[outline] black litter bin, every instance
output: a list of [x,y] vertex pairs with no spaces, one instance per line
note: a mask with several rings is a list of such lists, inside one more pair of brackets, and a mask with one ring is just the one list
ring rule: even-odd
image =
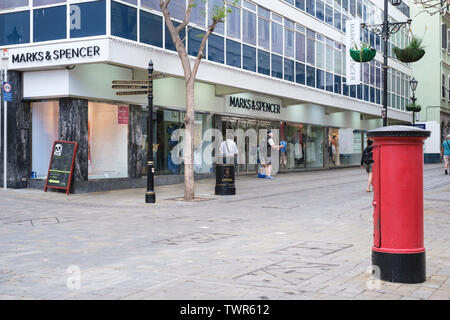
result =
[[215,195],[236,195],[235,180],[235,169],[234,158],[224,158],[216,162],[216,178]]

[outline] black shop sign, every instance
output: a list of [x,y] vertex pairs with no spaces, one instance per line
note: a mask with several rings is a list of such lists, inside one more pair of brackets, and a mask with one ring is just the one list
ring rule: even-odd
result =
[[62,189],[66,190],[66,194],[70,194],[70,189],[73,173],[75,156],[77,149],[77,142],[59,141],[55,141],[53,145],[49,168],[46,182],[44,191],[46,192],[48,188]]

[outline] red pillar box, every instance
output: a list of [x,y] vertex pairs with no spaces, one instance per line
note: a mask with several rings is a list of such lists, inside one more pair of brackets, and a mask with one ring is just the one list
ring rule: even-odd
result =
[[372,264],[380,268],[380,279],[384,281],[404,283],[423,283],[426,278],[426,267],[424,241],[423,216],[423,165],[424,161],[423,148],[424,140],[431,135],[429,131],[409,126],[389,126],[368,131],[367,136],[374,141],[373,146],[373,176],[374,198],[373,202],[374,210],[373,216],[374,222],[374,243],[372,249]]

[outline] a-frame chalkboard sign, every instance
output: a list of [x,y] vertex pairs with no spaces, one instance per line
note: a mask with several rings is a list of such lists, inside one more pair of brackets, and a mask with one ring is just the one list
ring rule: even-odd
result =
[[46,192],[48,188],[62,189],[66,190],[67,196],[70,192],[70,188],[72,180],[75,156],[77,149],[77,142],[59,141],[55,141],[53,145],[49,168],[46,182],[44,191]]

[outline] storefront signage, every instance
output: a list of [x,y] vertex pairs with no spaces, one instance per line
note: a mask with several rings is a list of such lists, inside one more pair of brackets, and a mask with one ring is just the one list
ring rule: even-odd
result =
[[75,156],[77,149],[77,142],[59,141],[55,141],[53,146],[52,151],[48,173],[44,191],[46,192],[48,188],[62,189],[66,190],[66,194],[70,194],[70,189],[73,172]]
[[10,68],[15,69],[63,65],[73,65],[83,63],[88,63],[106,61],[108,60],[109,48],[107,41],[103,40],[63,43],[47,45],[39,45],[21,48],[10,49]]
[[280,114],[281,109],[281,105],[276,103],[266,102],[268,101],[255,100],[251,98],[248,98],[236,96],[229,96],[228,101],[230,107],[235,108],[239,108],[258,111],[271,113]]
[[129,120],[129,108],[126,106],[119,106],[118,109],[118,124],[128,124]]
[[8,102],[12,102],[12,95],[13,91],[12,90],[12,86],[10,82],[3,82],[3,100]]
[[62,49],[58,49],[51,51],[41,51],[22,53],[13,54],[11,57],[13,63],[27,63],[47,61],[66,59],[90,57],[100,56],[100,46],[90,46],[88,47],[72,48]]
[[358,85],[361,81],[360,76],[360,72],[361,64],[353,60],[350,56],[349,50],[355,47],[355,45],[360,49],[360,20],[356,19],[351,20],[347,20],[346,23],[346,85]]

